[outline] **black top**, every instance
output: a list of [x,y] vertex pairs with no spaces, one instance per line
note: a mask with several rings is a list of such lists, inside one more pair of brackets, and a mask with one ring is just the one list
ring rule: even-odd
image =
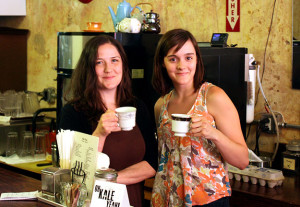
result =
[[[153,129],[154,129],[153,125],[154,121],[150,117],[149,112],[144,102],[137,99],[136,104],[137,111],[136,116],[136,121],[137,125],[141,132],[144,139],[146,149],[144,157],[144,160],[148,162],[155,170],[157,170],[158,160],[158,149],[157,142],[155,138]],[[62,129],[66,130],[68,129],[92,135],[93,131],[92,127],[86,116],[83,112],[77,111],[75,110],[74,106],[70,104],[66,104],[62,109],[60,117],[60,121],[58,126],[58,130]]]

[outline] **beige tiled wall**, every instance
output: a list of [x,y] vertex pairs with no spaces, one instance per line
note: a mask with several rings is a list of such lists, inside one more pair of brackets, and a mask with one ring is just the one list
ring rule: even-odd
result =
[[[270,29],[274,0],[240,0],[241,4],[240,19],[241,32],[229,33],[228,44],[238,44],[238,47],[246,47],[262,65],[265,59],[263,85],[265,93],[274,111],[282,113],[286,122],[300,125],[300,90],[291,89],[292,67],[292,0],[281,0],[276,2],[273,18],[273,24]],[[0,26],[30,29],[28,44],[28,90],[41,91],[47,87],[56,87],[56,73],[55,69],[57,62],[57,31],[81,31],[86,28],[86,21],[98,21],[103,22],[102,29],[108,32],[113,32],[113,26],[108,7],[111,6],[115,11],[120,0],[102,1],[94,0],[88,4],[83,4],[76,0],[70,0],[66,1],[58,0],[45,1],[27,0],[27,17],[6,17],[0,16]],[[191,31],[199,42],[209,42],[212,32],[225,32],[226,8],[225,0],[205,0],[199,1],[189,0],[185,1],[173,0],[146,0],[142,2],[152,3],[154,12],[160,15],[162,33],[174,28],[184,28]],[[281,129],[280,136],[281,143],[291,139],[300,139],[300,131],[293,129]],[[271,151],[273,150],[274,135],[261,135],[262,148]],[[256,113],[265,111],[261,93],[255,109]],[[150,5],[141,5],[142,9],[146,12],[150,12]],[[252,132],[249,137],[249,143],[253,142],[256,133]],[[265,48],[269,31],[271,29],[267,50]],[[130,0],[131,6],[141,1]]]

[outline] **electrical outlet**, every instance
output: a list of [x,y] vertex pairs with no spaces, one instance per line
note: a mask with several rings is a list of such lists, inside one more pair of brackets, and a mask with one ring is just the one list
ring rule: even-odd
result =
[[[263,113],[261,116],[260,122],[263,133],[264,132],[271,134],[276,134],[276,129],[275,122],[271,113]],[[283,122],[283,118],[282,114],[278,113],[275,113],[276,121],[277,119],[277,124],[279,125]]]

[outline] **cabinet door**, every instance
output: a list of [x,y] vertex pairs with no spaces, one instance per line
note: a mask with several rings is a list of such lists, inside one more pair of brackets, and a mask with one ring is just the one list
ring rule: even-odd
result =
[[21,29],[3,28],[0,27],[0,72],[1,76],[0,87],[0,91],[3,92],[7,90],[13,90],[20,91],[27,90],[27,38],[28,30]]
[[0,16],[26,16],[26,0],[0,0]]

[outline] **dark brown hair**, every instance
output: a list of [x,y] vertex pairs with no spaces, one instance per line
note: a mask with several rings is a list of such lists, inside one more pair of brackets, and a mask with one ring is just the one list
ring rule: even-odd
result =
[[168,75],[166,68],[164,66],[164,59],[169,51],[171,49],[176,46],[175,52],[181,49],[184,44],[189,40],[191,41],[194,47],[196,52],[197,60],[196,69],[194,77],[194,87],[195,91],[200,88],[203,82],[204,69],[200,51],[197,42],[192,34],[188,31],[181,29],[173,29],[164,34],[160,40],[156,49],[154,60],[154,71],[152,79],[152,83],[154,88],[161,96],[165,95],[174,87],[172,82]]
[[73,104],[76,110],[81,111],[85,113],[92,124],[98,121],[102,113],[106,111],[106,107],[104,104],[99,92],[98,79],[95,69],[96,62],[98,51],[99,46],[109,43],[116,47],[120,55],[122,60],[123,70],[123,76],[119,85],[117,88],[116,103],[119,106],[129,105],[132,104],[134,99],[131,88],[131,80],[129,71],[128,62],[125,51],[120,43],[111,36],[103,35],[98,36],[94,37],[87,42],[82,52],[78,62],[74,71],[72,75],[70,88],[69,92],[73,93],[68,101]]

